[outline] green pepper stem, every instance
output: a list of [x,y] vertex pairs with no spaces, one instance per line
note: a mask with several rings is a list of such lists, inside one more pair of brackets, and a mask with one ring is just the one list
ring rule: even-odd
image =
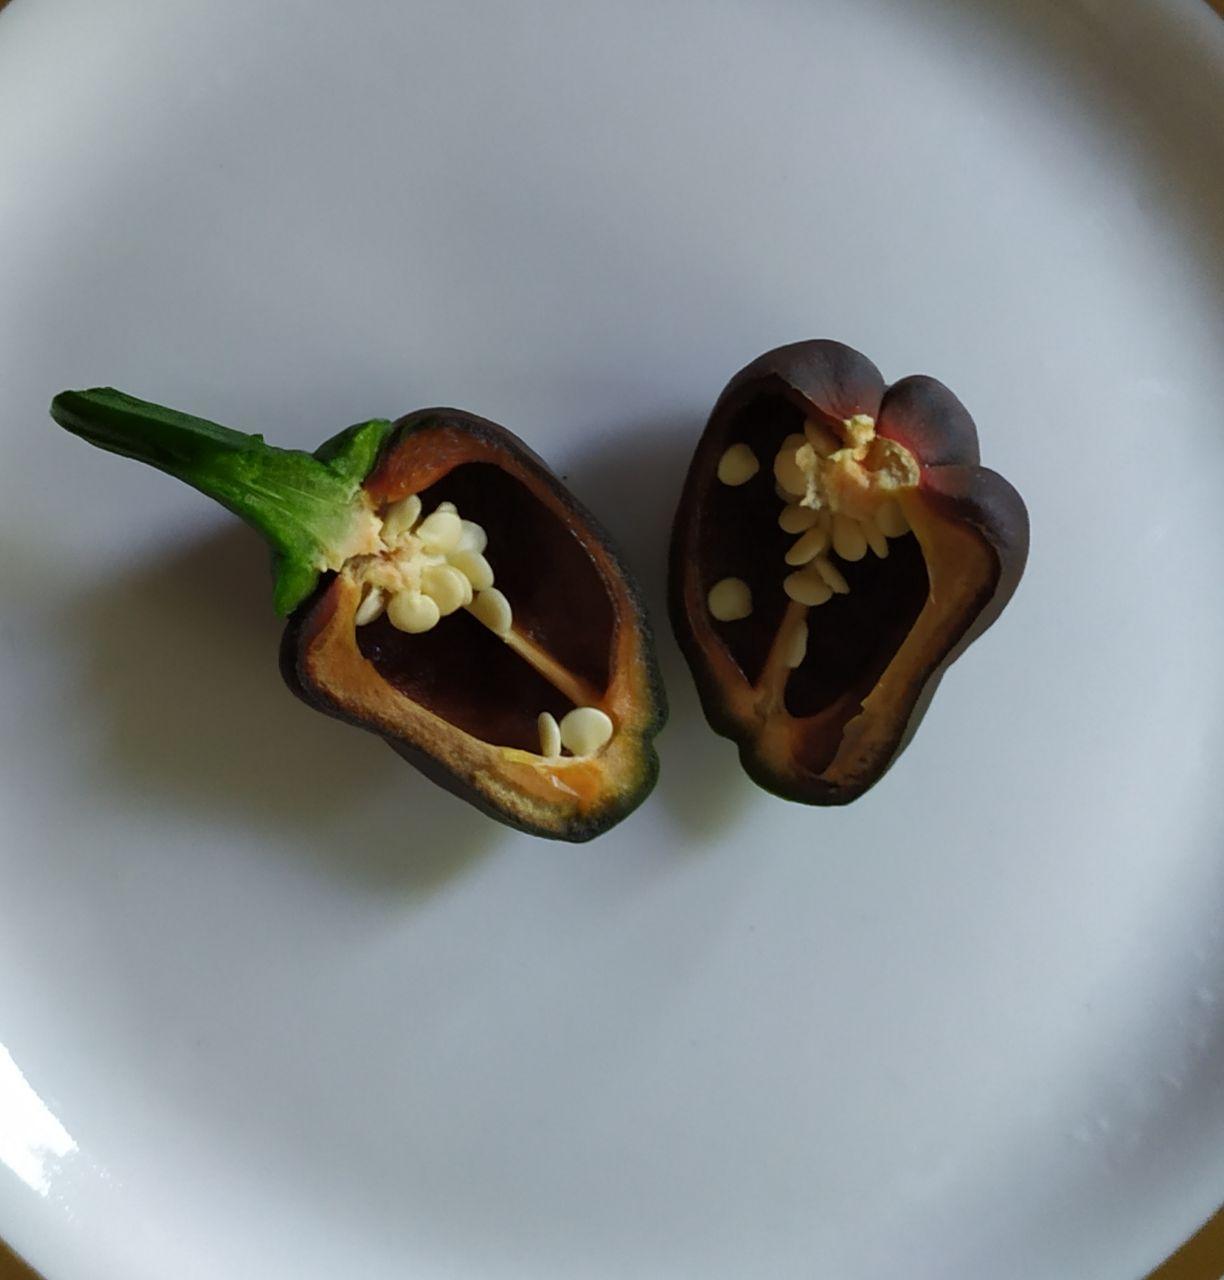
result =
[[392,424],[379,420],[352,427],[320,448],[319,455],[268,446],[259,435],[249,435],[105,388],[61,392],[51,403],[51,417],[68,431],[107,451],[144,462],[183,481],[216,500],[262,534],[274,551],[276,578],[274,601],[278,614],[288,614],[312,592],[321,571],[339,568],[347,556],[369,548],[377,526],[361,491],[361,483],[373,464]]

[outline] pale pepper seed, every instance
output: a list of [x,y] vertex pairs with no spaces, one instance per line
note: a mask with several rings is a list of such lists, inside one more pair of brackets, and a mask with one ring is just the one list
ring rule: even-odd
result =
[[486,548],[488,540],[485,530],[479,525],[469,520],[461,520],[462,531],[456,551],[470,551],[478,554],[483,552]]
[[547,758],[560,757],[562,750],[562,740],[559,726],[557,721],[551,713],[546,711],[540,713],[537,719],[537,726],[540,744],[540,754]]
[[435,554],[443,554],[457,548],[462,531],[462,523],[457,513],[450,511],[437,510],[422,521],[415,531],[426,551]]
[[359,626],[368,624],[381,616],[385,606],[385,599],[383,591],[378,586],[370,586],[366,592],[355,614],[355,624]]
[[728,577],[715,584],[708,593],[707,602],[710,613],[716,620],[725,622],[737,621],[747,617],[752,613],[752,599],[750,587],[741,578]]
[[473,586],[460,570],[447,564],[426,568],[422,575],[422,591],[437,604],[440,616],[449,616],[473,598]]
[[835,594],[848,594],[850,589],[846,579],[838,567],[827,556],[819,556],[813,562],[812,566]]
[[829,535],[823,527],[818,526],[808,530],[795,542],[785,555],[785,562],[792,566],[801,566],[811,561],[829,545]]
[[384,543],[390,545],[399,537],[410,530],[416,523],[420,516],[422,504],[418,495],[412,494],[392,505],[384,516],[381,534]]
[[778,518],[779,527],[785,532],[792,534],[800,534],[814,527],[819,521],[820,513],[813,509],[793,504],[784,507]]
[[775,459],[774,468],[775,479],[783,490],[794,497],[801,497],[805,492],[807,483],[805,474],[799,466],[795,456],[797,451],[806,444],[805,437],[798,435],[791,435],[785,439]]
[[820,575],[808,568],[786,576],[783,584],[786,594],[793,600],[805,606],[814,607],[827,602],[832,596],[832,590]]
[[510,605],[504,594],[494,586],[476,594],[472,604],[468,606],[469,612],[497,635],[502,636],[509,634],[512,626],[512,613]]
[[792,670],[798,668],[802,663],[806,655],[808,642],[808,628],[806,616],[801,616],[797,621],[785,643],[784,652],[784,660],[787,667]]
[[479,551],[460,549],[452,553],[448,558],[450,564],[470,581],[472,587],[479,591],[486,590],[493,585],[494,577],[492,569],[488,561]]
[[419,634],[436,627],[441,615],[439,605],[429,596],[413,589],[394,593],[387,605],[387,615],[392,624],[399,630],[409,634]]
[[614,724],[610,717],[599,708],[584,706],[574,708],[563,717],[559,725],[560,738],[564,746],[575,755],[584,756],[593,754],[607,744],[613,736]]
[[731,445],[723,454],[718,463],[717,476],[722,484],[732,487],[737,487],[747,482],[757,474],[760,465],[756,456],[748,445],[742,442]]
[[889,553],[887,539],[874,520],[870,519],[860,522],[863,533],[869,547],[878,558],[886,558]]
[[861,525],[858,521],[839,512],[833,515],[832,541],[834,549],[840,557],[848,561],[855,562],[862,559],[867,550],[867,541]]

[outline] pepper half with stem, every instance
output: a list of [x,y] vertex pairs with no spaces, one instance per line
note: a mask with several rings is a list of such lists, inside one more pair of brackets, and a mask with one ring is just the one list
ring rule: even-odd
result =
[[819,805],[844,804],[859,797],[881,777],[913,735],[945,670],[998,616],[1017,586],[1027,557],[1029,526],[1024,502],[1006,479],[980,465],[976,426],[960,401],[936,379],[915,375],[888,386],[872,361],[842,343],[814,340],[787,345],[760,356],[734,377],[719,398],[692,459],[673,527],[669,588],[672,622],[712,728],[737,743],[744,768],[762,786],[788,799]]
[[259,531],[274,550],[274,608],[288,620],[281,647],[281,671],[289,687],[310,706],[377,734],[429,777],[497,819],[531,834],[576,842],[596,837],[631,812],[649,794],[658,772],[653,739],[666,718],[666,705],[642,598],[605,532],[545,464],[512,433],[484,419],[453,409],[421,410],[397,421],[375,420],[347,428],[311,453],[270,447],[258,436],[245,434],[105,388],[58,394],[50,410],[58,424],[103,449],[148,463],[210,495]]

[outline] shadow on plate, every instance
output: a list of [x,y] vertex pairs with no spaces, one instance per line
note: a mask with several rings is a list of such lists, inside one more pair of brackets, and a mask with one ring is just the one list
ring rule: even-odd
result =
[[144,806],[177,805],[207,822],[270,832],[269,845],[292,847],[333,876],[414,895],[428,893],[462,873],[497,843],[502,829],[405,766],[377,738],[328,719],[299,702],[283,684],[276,664],[281,623],[272,612],[267,554],[257,536],[234,524],[110,579],[92,596],[71,602],[71,631],[81,651],[81,686],[71,699],[80,727],[96,717],[101,721],[95,757],[105,790],[137,797]]
[[690,841],[680,845],[697,844],[726,829],[758,793],[740,767],[734,746],[712,732],[703,717],[691,676],[671,631],[666,604],[667,554],[672,518],[692,453],[704,424],[704,416],[677,414],[654,421],[610,429],[594,437],[564,478],[609,530],[642,587],[651,618],[670,707],[669,721],[658,741],[661,764],[660,781],[650,802],[662,803]]
[[[287,842],[333,876],[416,894],[426,893],[462,873],[503,838],[503,829],[403,765],[377,738],[329,720],[300,703],[284,686],[276,666],[281,623],[271,611],[267,552],[256,535],[236,523],[135,565],[72,606],[72,634],[81,654],[81,684],[70,701],[81,728],[96,716],[100,723],[94,758],[105,791],[138,797],[143,807],[178,806],[209,822],[269,832],[278,848]],[[666,618],[666,550],[671,514],[701,422],[677,419],[607,432],[582,456],[569,479],[577,494],[605,519],[642,582],[654,624],[673,714],[660,744],[663,769],[652,803],[663,803],[684,832],[701,840],[724,828],[753,793],[730,746],[708,730]]]

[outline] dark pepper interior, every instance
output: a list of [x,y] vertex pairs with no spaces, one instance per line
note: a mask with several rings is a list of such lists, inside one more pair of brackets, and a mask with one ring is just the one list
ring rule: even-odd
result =
[[[700,516],[704,593],[726,576],[742,578],[752,589],[753,613],[746,619],[712,624],[749,684],[757,684],[790,602],[782,580],[794,569],[784,563],[785,553],[798,538],[777,526],[783,505],[774,488],[773,461],[786,435],[802,433],[807,411],[782,394],[762,394],[730,413],[719,436],[718,453],[741,440],[753,449],[761,468],[745,485],[730,488],[712,476]],[[856,563],[831,555],[851,589],[808,611],[808,645],[803,664],[787,677],[785,709],[796,718],[812,717],[842,700],[848,720],[883,673],[922,609],[929,587],[927,568],[917,539],[911,534],[889,541],[889,555],[881,560],[870,551]]]
[[803,664],[792,673],[785,688],[785,707],[790,714],[801,719],[817,714],[845,695],[853,694],[855,710],[875,685],[916,620],[928,595],[928,575],[920,547],[913,533],[889,541],[889,555],[881,561],[869,551],[862,560],[850,563],[834,558],[851,588],[848,595],[835,595],[824,604],[808,610],[808,648]]
[[[489,537],[485,555],[494,570],[495,584],[511,603],[515,630],[528,635],[558,663],[602,692],[610,681],[615,606],[596,565],[572,529],[519,480],[491,463],[469,463],[458,466],[420,494],[426,514],[443,501],[453,501],[461,516],[482,525]],[[559,720],[573,704],[505,643],[462,609],[423,634],[411,635],[396,630],[384,616],[356,630],[359,650],[389,683],[442,718],[486,742],[538,752],[537,716],[547,710]]]
[[725,449],[741,441],[750,445],[761,466],[749,482],[733,488],[720,483],[712,471],[701,511],[698,541],[703,563],[703,596],[722,578],[735,577],[747,582],[752,591],[753,610],[747,618],[728,623],[713,623],[748,683],[757,683],[789,603],[782,584],[788,570],[783,557],[796,538],[779,529],[777,519],[783,505],[776,494],[772,462],[785,436],[803,431],[804,413],[782,396],[758,396],[733,414],[713,456],[715,464]]

